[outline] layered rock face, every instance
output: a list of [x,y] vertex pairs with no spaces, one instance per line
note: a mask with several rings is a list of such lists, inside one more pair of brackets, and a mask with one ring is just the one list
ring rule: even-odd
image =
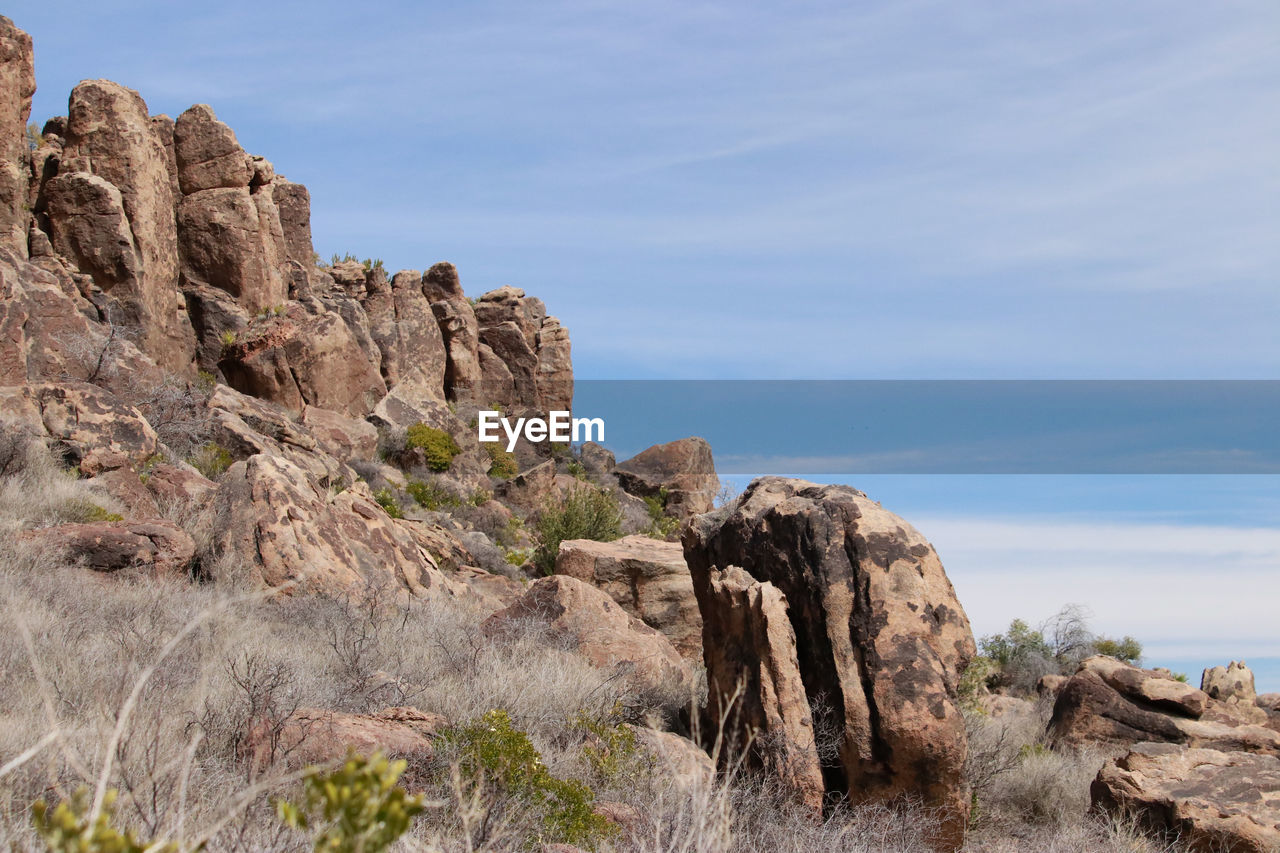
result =
[[35,90],[34,59],[32,41],[29,35],[17,28],[9,18],[0,15],[0,244],[22,256],[26,256],[29,212],[25,209],[28,195],[28,147],[25,136]]
[[1102,745],[1118,755],[1137,742],[1152,741],[1223,750],[1239,750],[1280,755],[1280,733],[1265,727],[1268,715],[1255,705],[1225,702],[1159,671],[1141,669],[1102,655],[1087,659],[1058,693],[1049,727],[1050,735],[1066,746]]
[[1185,749],[1169,744],[1143,743],[1104,767],[1090,789],[1095,806],[1109,811],[1135,816],[1152,832],[1179,840],[1179,848],[1194,851],[1229,851],[1233,853],[1270,853],[1280,848],[1280,777],[1280,759],[1270,756],[1196,748]]
[[[803,801],[816,805],[822,793],[848,795],[855,801],[915,796],[943,811],[945,831],[940,843],[950,849],[962,843],[969,801],[962,771],[966,755],[965,728],[956,703],[956,683],[975,651],[967,619],[932,547],[908,524],[852,488],[770,477],[758,479],[727,509],[695,518],[683,534],[683,545],[704,622],[704,648],[713,714],[725,713],[739,683],[746,684],[737,725],[741,732],[756,726],[762,739],[759,760],[783,769]],[[830,744],[814,736],[818,716],[834,722]]]

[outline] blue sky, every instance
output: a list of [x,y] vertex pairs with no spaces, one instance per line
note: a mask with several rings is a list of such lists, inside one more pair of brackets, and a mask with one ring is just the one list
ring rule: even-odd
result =
[[[383,258],[390,270],[454,260],[470,293],[512,283],[542,297],[570,329],[580,378],[1276,378],[1280,367],[1280,6],[1271,0],[1232,2],[808,2],[740,4],[701,2],[225,3],[204,6],[142,1],[105,4],[27,4],[14,19],[35,38],[38,86],[33,117],[65,113],[67,92],[80,78],[107,77],[140,90],[153,111],[175,115],[194,102],[210,102],[248,148],[311,189],[317,250]],[[1274,478],[1185,496],[1206,517],[1155,518],[1164,488],[1062,479],[983,488],[946,507],[956,480],[877,482],[941,549],[964,595],[967,566],[1020,564],[1037,597],[1022,601],[1003,575],[963,599],[981,629],[1091,587],[1091,607],[1118,573],[1138,583],[1134,549],[1168,560],[1166,524],[1192,529],[1180,578],[1239,592],[1238,600],[1275,599],[1276,552],[1219,553],[1208,547],[1224,530],[1275,529],[1256,508],[1277,506]],[[1123,597],[1148,635],[1178,636],[1204,610],[1176,584],[1149,583]],[[1218,639],[1247,656],[1273,647],[1242,628]],[[1083,524],[1097,525],[1104,549],[1065,556]],[[1040,554],[1001,550],[1014,536],[996,522],[1034,534]]]

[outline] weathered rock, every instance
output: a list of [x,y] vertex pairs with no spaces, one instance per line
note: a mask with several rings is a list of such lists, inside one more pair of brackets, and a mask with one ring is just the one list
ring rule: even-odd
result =
[[342,460],[365,460],[376,458],[378,437],[377,430],[368,422],[315,406],[307,406],[302,413],[302,422],[316,440],[319,446],[332,456]]
[[145,474],[147,490],[151,493],[159,506],[172,506],[176,504],[197,505],[212,497],[218,487],[212,481],[195,471],[188,468],[162,463],[150,468]]
[[170,187],[172,198],[176,201],[180,199],[182,195],[178,174],[174,137],[175,133],[175,121],[167,115],[161,114],[151,116],[152,127],[165,152],[165,163],[170,179]]
[[580,453],[580,461],[589,475],[595,480],[600,481],[613,471],[616,464],[616,456],[606,448],[596,442],[590,441],[582,445]]
[[304,470],[282,457],[261,454],[232,465],[221,480],[215,505],[226,523],[216,534],[219,548],[237,558],[268,587],[281,588],[291,585],[290,591],[340,595],[371,584],[420,597],[466,595],[466,588],[448,579],[410,531],[387,516],[362,483],[356,483],[336,495],[313,483]]
[[599,542],[591,540],[569,540],[561,542],[555,572],[590,583],[605,592],[628,613],[665,634],[679,653],[689,660],[702,661],[702,622],[690,575],[679,543],[662,542],[643,536],[629,536],[613,542]]
[[1037,682],[1036,687],[1037,694],[1043,697],[1049,697],[1056,700],[1057,696],[1069,680],[1069,677],[1055,674],[1043,675]]
[[212,108],[205,104],[197,104],[182,113],[176,121],[174,131],[175,152],[179,183],[183,194],[189,195],[205,190],[221,188],[248,188],[253,174],[250,161],[230,127],[218,120]]
[[568,644],[597,669],[626,673],[636,690],[644,694],[656,705],[674,712],[687,704],[693,684],[692,670],[661,633],[628,614],[607,595],[588,584],[570,577],[557,575],[543,578],[530,585],[524,595],[512,605],[492,615],[483,625],[489,636],[501,636],[510,631],[519,631],[525,623],[535,623],[543,627],[550,638]]
[[495,370],[491,368],[481,376],[481,381],[488,394],[490,387],[504,387],[506,376],[510,375],[513,388],[513,398],[511,402],[518,410],[532,409],[541,411],[537,388],[537,356],[527,341],[522,329],[513,320],[479,328],[479,338],[481,345],[487,346],[501,362],[505,370]]
[[536,337],[537,371],[537,387],[540,409],[546,411],[571,411],[573,398],[573,373],[569,332],[555,316],[545,316]]
[[1175,743],[1195,747],[1280,754],[1280,734],[1255,724],[1232,706],[1210,698],[1206,693],[1153,670],[1143,670],[1108,657],[1096,656],[1083,662],[1079,670],[1059,691],[1048,730],[1057,742],[1071,746],[1104,746],[1117,755],[1137,742],[1152,741]]
[[160,449],[156,432],[137,411],[103,389],[83,383],[60,384],[38,384],[0,388],[0,411],[46,434],[55,453],[86,476],[93,476],[103,471],[129,466],[139,467]]
[[440,329],[447,354],[445,384],[447,395],[450,400],[472,400],[482,404],[489,401],[478,398],[477,393],[482,377],[478,351],[479,341],[478,326],[474,310],[463,293],[457,271],[453,264],[442,262],[434,265],[423,275],[422,291],[430,303]]
[[134,91],[106,80],[92,80],[79,83],[70,96],[66,143],[59,172],[87,172],[98,176],[118,188],[140,261],[141,275],[133,289],[113,288],[111,298],[119,305],[117,322],[139,327],[143,350],[161,364],[176,372],[191,367],[196,341],[178,289],[179,255],[167,152],[141,97]]
[[1206,749],[1187,749],[1167,744],[1144,743],[1136,745],[1127,754],[1104,765],[1090,788],[1094,805],[1117,815],[1134,816],[1150,831],[1178,840],[1180,848],[1201,853],[1224,851],[1231,853],[1270,853],[1280,848],[1280,758]]
[[424,786],[433,770],[434,739],[449,723],[444,717],[408,707],[392,707],[374,714],[352,714],[312,708],[300,708],[278,725],[266,720],[252,722],[245,745],[245,751],[255,772],[259,773],[277,762],[291,769],[340,763],[352,752],[367,756],[379,751],[392,760],[404,760],[408,764],[401,782],[415,791]]
[[27,200],[28,150],[26,131],[36,87],[32,41],[29,35],[15,26],[9,18],[0,15],[0,243],[22,256],[27,254],[27,223],[29,213],[24,207]]
[[666,494],[665,509],[680,518],[686,518],[712,510],[719,487],[710,446],[703,438],[691,437],[648,448],[637,455],[616,465],[614,470],[623,489],[632,494],[642,497],[659,497]]
[[[120,190],[103,178],[84,172],[65,172],[50,180],[44,187],[45,211],[49,224],[52,249],[74,263],[78,269],[92,276],[96,287],[105,292],[137,293],[141,288],[142,263],[124,207]],[[139,322],[144,318],[121,315],[119,322]]]
[[[729,631],[745,622],[728,605],[770,600],[768,624],[778,641],[767,644],[770,671],[781,672],[794,664],[810,707],[820,700],[831,704],[829,716],[839,732],[839,762],[823,773],[826,791],[865,801],[914,796],[942,811],[942,847],[961,844],[970,801],[962,772],[966,756],[965,730],[955,696],[959,678],[976,650],[968,621],[934,550],[910,525],[854,489],[767,476],[757,480],[729,508],[694,519],[683,534],[684,550],[704,621],[704,649],[713,704],[732,692],[742,671],[765,665],[754,656],[763,646],[753,635],[738,637]],[[807,711],[799,700],[782,702],[760,686],[756,695],[743,698],[787,719],[786,740],[803,750],[801,732]],[[789,660],[780,615],[783,599],[795,639],[794,660]],[[801,794],[808,798],[812,764],[800,783]]]
[[708,721],[726,719],[728,742],[741,749],[749,733],[754,739],[754,759],[792,792],[796,800],[817,815],[821,813],[825,789],[814,724],[813,711],[800,668],[795,631],[792,626],[786,597],[773,583],[757,581],[736,565],[723,569],[709,568],[699,581],[699,602],[703,609],[704,652],[709,684]]
[[664,775],[677,789],[687,792],[706,791],[715,779],[715,766],[710,757],[698,744],[676,734],[641,726],[627,725],[627,729],[634,734],[637,747],[648,753],[662,770]]
[[529,511],[541,510],[557,493],[556,482],[556,466],[554,461],[548,460],[538,464],[499,484],[494,492],[505,504]]
[[273,198],[279,210],[279,217],[283,232],[287,258],[300,264],[305,268],[313,267],[316,257],[313,244],[310,220],[310,193],[304,185],[288,181],[277,175],[273,183]]
[[1202,674],[1201,690],[1207,694],[1210,698],[1235,704],[1255,705],[1257,698],[1254,675],[1244,662],[1231,661],[1227,667],[1215,666],[1204,670]]
[[154,520],[145,522],[129,521],[67,524],[25,532],[23,538],[38,541],[44,546],[64,551],[72,560],[83,560],[86,567],[99,572],[113,572],[129,569],[141,570],[156,575],[183,576],[194,557],[195,547],[190,535],[172,522]]
[[396,274],[388,285],[383,278],[380,287],[368,293],[363,305],[369,320],[371,333],[382,354],[381,373],[389,389],[396,389],[401,396],[409,400],[445,400],[446,349],[430,303],[422,293],[421,274],[416,271],[403,271]]
[[249,312],[253,313],[283,305],[288,298],[287,282],[280,270],[280,257],[276,254],[269,207],[264,211],[247,187],[210,189],[184,196],[178,208],[178,223],[182,246],[183,276],[187,284],[208,284],[229,293]]

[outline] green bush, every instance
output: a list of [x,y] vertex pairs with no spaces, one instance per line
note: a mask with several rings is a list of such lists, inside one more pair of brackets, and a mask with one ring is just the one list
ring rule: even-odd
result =
[[1141,660],[1143,652],[1142,644],[1131,636],[1127,635],[1120,639],[1116,639],[1102,636],[1095,639],[1093,644],[1095,653],[1110,656],[1135,665]]
[[404,517],[394,492],[389,488],[384,488],[374,492],[374,499],[386,512],[392,519],[400,519]]
[[406,430],[406,450],[421,449],[428,467],[437,472],[446,471],[450,466],[454,457],[462,451],[452,436],[443,430],[431,427],[423,423],[417,423]]
[[561,499],[549,499],[539,514],[536,526],[538,543],[534,556],[534,564],[542,575],[552,574],[561,541],[576,539],[590,539],[598,541],[613,541],[621,536],[621,514],[616,497],[609,491],[584,484],[572,489]]
[[650,537],[664,540],[680,529],[679,519],[667,514],[666,507],[668,496],[667,490],[663,487],[657,497],[650,496],[643,499],[650,518],[650,523],[644,534]]
[[634,731],[619,721],[622,709],[617,705],[606,722],[598,720],[580,710],[574,722],[575,726],[590,737],[582,749],[582,755],[597,777],[611,784],[616,783],[632,772],[640,769],[641,754]]
[[296,829],[315,831],[314,850],[321,853],[379,853],[389,848],[410,828],[413,819],[425,809],[421,798],[409,796],[397,783],[406,766],[406,761],[389,762],[380,752],[367,759],[352,754],[342,768],[328,774],[313,770],[306,778],[303,804],[299,806],[283,800],[277,803],[278,814],[286,824]]
[[478,797],[492,815],[486,824],[511,819],[527,818],[531,825],[528,846],[535,849],[554,844],[567,844],[593,849],[617,831],[606,819],[594,812],[594,793],[583,782],[558,778],[547,769],[541,755],[524,732],[514,726],[507,711],[494,710],[467,724],[447,730],[440,740],[456,752],[458,767],[469,797]]
[[417,480],[410,480],[407,486],[407,491],[419,505],[429,510],[434,511],[444,507],[459,507],[462,502],[453,492],[436,484]]
[[61,510],[60,515],[69,521],[80,523],[118,522],[124,520],[122,515],[110,511],[88,499],[82,498],[73,498],[66,501]]
[[514,454],[503,449],[499,442],[486,442],[485,447],[490,459],[490,465],[488,471],[490,476],[505,480],[513,478],[519,473],[518,464]]
[[203,475],[211,480],[215,480],[224,473],[230,467],[234,460],[229,451],[215,442],[207,442],[198,449],[187,461]]

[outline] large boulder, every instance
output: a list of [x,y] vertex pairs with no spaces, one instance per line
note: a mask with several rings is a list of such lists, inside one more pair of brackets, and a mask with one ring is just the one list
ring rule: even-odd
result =
[[284,236],[286,257],[306,268],[312,267],[316,259],[311,232],[310,195],[305,185],[291,182],[278,175],[273,182],[273,198],[279,210],[279,216]]
[[1048,729],[1055,742],[1072,747],[1088,746],[1102,747],[1117,756],[1136,743],[1147,741],[1175,743],[1193,747],[1280,754],[1280,734],[1259,725],[1266,717],[1256,706],[1237,706],[1211,698],[1207,693],[1157,670],[1145,670],[1108,657],[1095,656],[1086,660],[1058,693]]
[[702,622],[690,575],[680,544],[660,541],[644,536],[633,535],[611,542],[588,540],[568,540],[561,542],[554,572],[590,583],[605,592],[628,613],[666,635],[678,652],[688,660],[702,660]]
[[[968,621],[934,549],[912,526],[854,489],[768,476],[757,480],[728,508],[695,518],[683,532],[683,545],[704,622],[704,651],[713,707],[733,695],[743,670],[764,666],[754,658],[762,644],[756,637],[731,633],[743,620],[726,611],[736,600],[769,599],[769,613],[771,672],[798,671],[813,728],[820,703],[827,723],[834,727],[837,757],[822,773],[825,791],[860,801],[889,801],[907,795],[939,809],[944,826],[939,845],[951,849],[962,844],[970,801],[963,774],[967,750],[964,724],[957,702],[957,682],[976,649]],[[744,703],[757,703],[787,720],[784,737],[802,749],[805,709],[799,698],[783,703],[758,684],[759,695],[743,697]],[[796,641],[791,649],[779,620],[783,605]]]
[[624,491],[640,497],[665,498],[665,510],[682,519],[712,510],[720,482],[716,475],[710,446],[703,438],[691,437],[651,447],[615,466],[614,471]]
[[129,521],[66,524],[25,532],[23,538],[37,542],[42,546],[62,552],[71,559],[82,561],[87,568],[100,572],[109,573],[128,569],[139,570],[156,576],[185,577],[195,553],[195,543],[184,530],[171,522],[154,520],[145,522]]
[[97,288],[106,294],[138,292],[143,266],[124,207],[120,191],[105,179],[86,172],[66,172],[48,181],[44,188],[45,208],[53,250],[73,263],[81,271],[91,276]]
[[1226,666],[1216,666],[1205,669],[1202,674],[1201,688],[1210,698],[1234,704],[1255,705],[1257,698],[1254,675],[1244,662],[1232,661]]
[[1280,758],[1207,749],[1187,749],[1168,744],[1144,743],[1136,745],[1124,756],[1106,763],[1091,786],[1093,805],[1117,815],[1137,818],[1149,831],[1179,841],[1179,848],[1200,853],[1272,853],[1280,848]]
[[518,601],[488,618],[483,625],[487,635],[499,637],[535,626],[545,636],[574,650],[596,668],[624,675],[648,702],[672,712],[684,708],[691,695],[693,678],[691,669],[661,633],[628,614],[605,593],[584,582],[565,576],[555,575],[535,581]]
[[21,255],[26,256],[29,212],[24,207],[27,199],[28,151],[26,129],[36,88],[32,40],[28,34],[16,27],[9,18],[0,15],[0,244]]
[[138,328],[143,349],[160,364],[174,371],[187,370],[193,362],[195,339],[178,286],[179,253],[174,200],[166,149],[139,93],[107,80],[90,80],[79,83],[70,95],[66,142],[58,171],[92,173],[118,188],[139,260],[140,274],[129,288],[114,287],[109,296],[116,307],[111,320]]
[[159,451],[161,446],[156,432],[138,411],[103,389],[83,383],[45,383],[0,388],[0,413],[30,428],[34,434],[47,436],[51,449],[66,463],[87,477],[127,466],[139,468]]
[[402,596],[454,598],[468,594],[465,586],[448,579],[410,530],[389,517],[373,499],[364,483],[356,483],[337,493],[312,481],[304,470],[283,457],[260,453],[234,465],[223,475],[214,505],[220,528],[214,532],[220,552],[235,559],[255,579],[267,587],[338,596],[370,586],[380,586]]
[[570,342],[568,332],[555,317],[548,316],[542,300],[528,296],[519,288],[505,286],[481,295],[474,308],[481,344],[487,346],[506,369],[499,369],[497,365],[482,370],[484,385],[501,388],[509,373],[512,384],[512,396],[504,405],[513,405],[520,409],[542,412],[571,409],[573,388]]

